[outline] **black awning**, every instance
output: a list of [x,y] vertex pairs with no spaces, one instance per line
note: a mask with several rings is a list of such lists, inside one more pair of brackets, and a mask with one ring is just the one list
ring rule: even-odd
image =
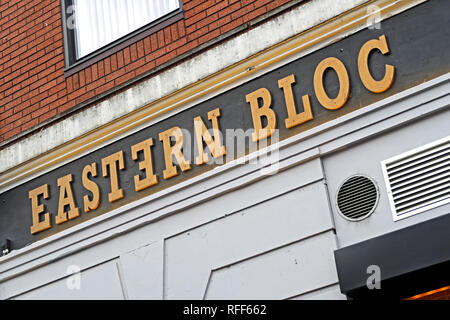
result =
[[[450,284],[450,213],[412,226],[336,250],[335,257],[341,292],[352,298],[405,298]],[[375,272],[369,266],[379,267],[380,274],[380,289],[370,289],[367,285],[368,280]],[[368,282],[374,284],[373,278]]]

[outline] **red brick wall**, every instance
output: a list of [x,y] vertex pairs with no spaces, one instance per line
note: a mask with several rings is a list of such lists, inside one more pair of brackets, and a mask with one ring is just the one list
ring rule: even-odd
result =
[[69,111],[78,105],[132,79],[240,26],[251,20],[285,4],[291,0],[183,0],[185,18],[113,54],[66,78],[64,72],[63,32],[62,27],[60,1],[54,0],[9,0],[0,2],[0,143],[12,140],[20,134],[31,130],[60,114]]

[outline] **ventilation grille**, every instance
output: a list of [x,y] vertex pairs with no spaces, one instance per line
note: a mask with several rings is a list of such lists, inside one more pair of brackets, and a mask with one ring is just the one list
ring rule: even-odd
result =
[[369,216],[374,210],[377,204],[379,196],[377,187],[371,179],[365,176],[360,175],[356,175],[347,179],[340,187],[337,193],[336,201],[339,212],[346,218],[354,221],[363,219]]
[[450,137],[443,139],[382,162],[383,173],[384,173],[390,203],[393,214],[394,220],[398,220],[430,209],[450,202]]

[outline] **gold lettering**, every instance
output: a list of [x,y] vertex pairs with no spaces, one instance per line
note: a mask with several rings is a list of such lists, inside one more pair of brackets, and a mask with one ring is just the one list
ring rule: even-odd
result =
[[216,108],[208,113],[208,118],[212,123],[214,140],[212,137],[200,116],[194,118],[194,124],[196,137],[197,141],[198,151],[198,155],[196,158],[196,164],[200,165],[207,162],[209,158],[208,154],[204,151],[203,144],[204,140],[215,159],[226,154],[226,148],[222,145],[220,135],[219,127],[218,122],[218,118],[220,115],[220,109]]
[[383,79],[379,81],[375,80],[372,76],[369,69],[368,63],[368,59],[370,54],[372,50],[378,49],[385,56],[389,51],[385,35],[381,35],[378,39],[368,40],[361,48],[358,57],[358,69],[360,78],[365,87],[370,91],[376,93],[381,93],[389,89],[393,82],[394,78],[395,70],[394,66],[386,64],[385,68],[385,75]]
[[288,117],[285,121],[286,128],[291,128],[298,125],[313,119],[309,96],[307,95],[303,95],[302,98],[304,109],[304,111],[298,114],[296,110],[295,100],[293,94],[292,85],[296,83],[294,74],[292,74],[278,81],[279,88],[283,90],[284,94]]
[[118,172],[117,167],[117,162],[119,165],[119,169],[123,171],[125,167],[124,162],[123,151],[120,151],[102,159],[102,169],[103,177],[108,177],[108,172],[107,167],[109,167],[110,181],[111,187],[111,191],[108,195],[109,202],[113,202],[123,198],[124,194],[123,189],[119,188]]
[[[159,139],[163,142],[165,162],[166,167],[163,173],[164,179],[168,179],[178,174],[177,167],[173,164],[173,160],[172,156],[175,157],[180,167],[183,172],[191,169],[190,163],[185,159],[182,152],[183,140],[183,133],[179,127],[174,127],[159,134]],[[175,137],[175,144],[171,147],[171,137]]]
[[[274,111],[270,108],[271,104],[271,95],[269,91],[265,88],[261,88],[246,95],[246,100],[250,105],[251,109],[254,128],[254,132],[252,134],[252,138],[253,142],[255,142],[268,137],[272,135],[276,128],[276,115]],[[261,120],[263,116],[267,118],[267,124],[265,128],[262,128],[262,122]],[[263,103],[264,104],[260,107],[257,99],[262,99]]]
[[39,203],[38,196],[42,194],[44,199],[49,199],[48,188],[48,184],[46,184],[30,191],[29,192],[29,198],[31,199],[32,219],[33,224],[30,229],[31,234],[34,234],[50,228],[51,227],[50,216],[49,212],[44,213],[44,220],[40,222],[39,216],[44,210],[44,205]]
[[86,165],[83,170],[82,175],[82,183],[84,188],[92,193],[92,200],[90,200],[88,195],[83,196],[84,204],[84,212],[88,212],[92,210],[96,210],[98,208],[100,201],[100,193],[98,185],[96,183],[89,179],[88,175],[95,177],[97,176],[97,165],[94,161],[91,165]]
[[[316,96],[321,105],[327,109],[332,110],[336,110],[342,107],[348,100],[350,87],[348,74],[344,64],[338,59],[333,57],[329,57],[321,61],[317,67],[314,74],[314,88]],[[332,68],[337,74],[340,86],[340,90],[336,98],[332,99],[328,96],[324,88],[323,83],[323,77],[324,73],[328,68]]]
[[145,171],[145,179],[140,179],[139,175],[134,176],[135,190],[140,191],[158,183],[158,177],[154,174],[152,161],[151,148],[153,145],[153,140],[154,139],[150,138],[146,140],[134,145],[131,147],[132,155],[132,160],[138,160],[138,155],[136,154],[140,151],[143,151],[144,159],[143,161],[139,162],[139,168],[141,171]]
[[[74,200],[71,186],[70,182],[74,179],[72,174],[69,174],[56,180],[60,190],[58,206],[58,214],[55,218],[55,223],[60,224],[64,222],[68,219],[72,219],[77,217],[80,215],[79,208],[76,207]],[[65,211],[65,206],[69,206],[69,211]]]

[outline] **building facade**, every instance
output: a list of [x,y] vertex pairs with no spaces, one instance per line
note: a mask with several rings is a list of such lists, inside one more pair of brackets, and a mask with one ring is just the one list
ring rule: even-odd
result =
[[0,3],[0,299],[342,299],[388,298],[401,299],[449,299],[450,228],[450,77],[448,1],[437,0],[229,0],[105,1],[65,0],[58,1],[12,0]]

